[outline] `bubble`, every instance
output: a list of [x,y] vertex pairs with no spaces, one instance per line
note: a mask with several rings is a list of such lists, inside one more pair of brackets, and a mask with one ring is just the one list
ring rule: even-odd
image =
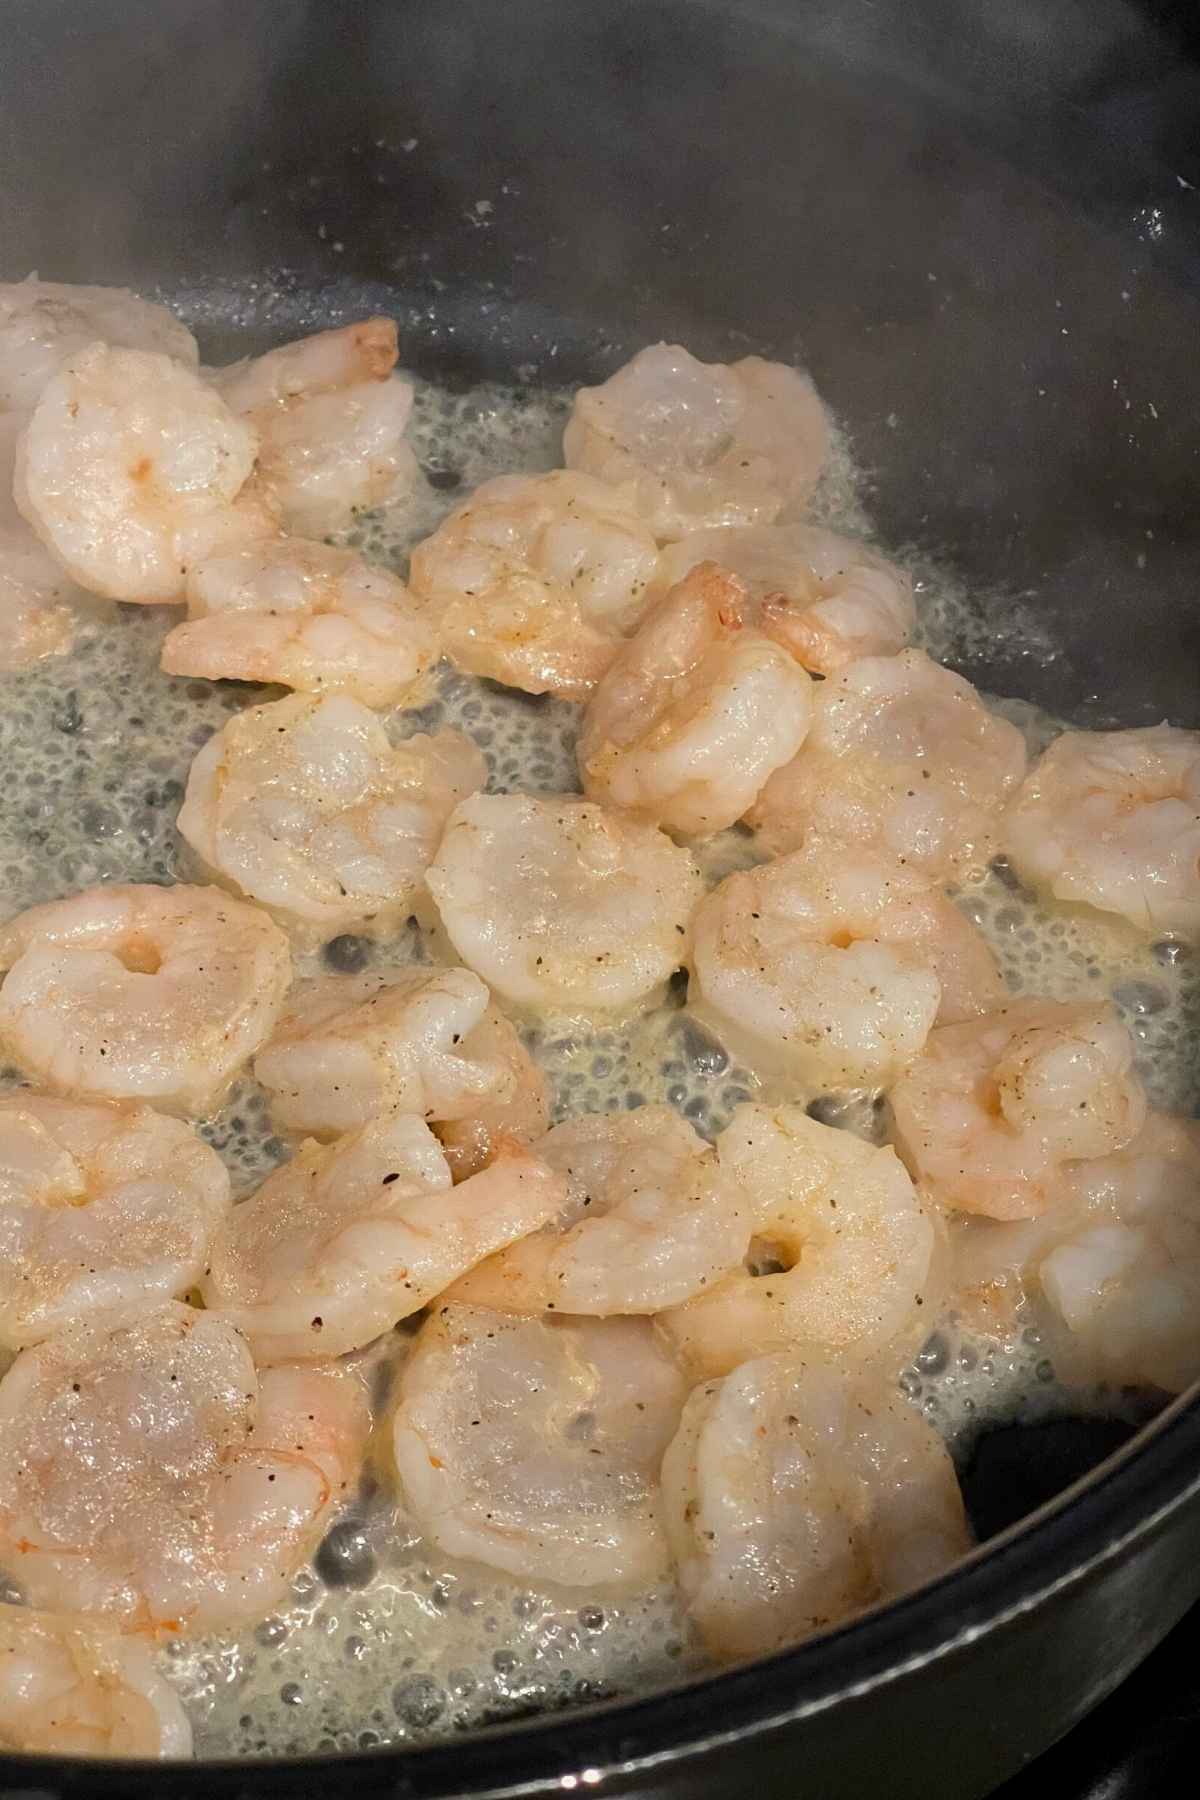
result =
[[314,1562],[316,1572],[329,1587],[354,1588],[365,1586],[375,1572],[376,1559],[364,1527],[360,1520],[346,1519],[335,1524],[326,1535],[318,1549]]
[[343,934],[331,940],[324,948],[324,959],[330,968],[340,973],[352,974],[362,971],[370,961],[371,947],[367,940],[350,934]]

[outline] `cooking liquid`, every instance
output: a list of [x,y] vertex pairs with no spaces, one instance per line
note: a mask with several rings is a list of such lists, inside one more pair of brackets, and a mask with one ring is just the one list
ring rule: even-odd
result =
[[[293,1588],[292,1603],[245,1635],[166,1647],[161,1660],[190,1707],[198,1755],[269,1754],[356,1748],[414,1740],[614,1693],[645,1692],[705,1666],[670,1592],[617,1597],[525,1585],[431,1551],[396,1502],[382,1461]],[[164,677],[156,665],[175,611],[115,607],[82,635],[72,656],[0,681],[0,743],[7,780],[0,810],[0,871],[8,913],[103,880],[166,881],[189,873],[173,826],[193,754],[234,713],[276,691]],[[1200,981],[1195,960],[1173,943],[1150,945],[1115,919],[1040,904],[1001,866],[955,896],[992,943],[1012,991],[1063,999],[1111,994],[1140,1044],[1140,1066],[1157,1105],[1191,1114],[1200,1098],[1200,1074],[1188,1052],[1200,1030]],[[690,1020],[675,988],[655,1012],[601,1029],[574,1018],[538,1021],[527,1042],[555,1085],[555,1117],[666,1101],[711,1135],[756,1088],[754,1076]],[[453,395],[419,383],[411,439],[430,480],[388,514],[363,521],[346,539],[403,571],[408,548],[480,482],[498,473],[555,467],[569,395],[487,385]],[[900,1384],[961,1452],[984,1423],[1135,1404],[1126,1395],[1064,1395],[1048,1357],[1043,1326],[1032,1311],[994,1337],[942,1320]],[[397,737],[450,724],[468,733],[487,756],[492,788],[552,792],[576,789],[573,705],[515,693],[447,669],[433,673],[415,704],[387,718]],[[921,641],[933,655],[968,667],[1002,628],[1045,656],[1054,654],[1036,614],[1001,597],[968,597],[927,563],[900,552],[917,579]],[[205,1132],[245,1194],[285,1155],[255,1083],[245,1080]],[[432,945],[413,921],[385,946],[344,938],[302,964],[301,973],[427,960]],[[812,511],[825,524],[870,535],[848,446],[838,441]],[[883,1114],[869,1100],[803,1095],[826,1121],[878,1136]],[[702,852],[711,880],[756,860],[752,838],[734,829]],[[412,1334],[404,1327],[368,1354],[381,1408]],[[1039,749],[1058,727],[1021,702],[997,702]]]

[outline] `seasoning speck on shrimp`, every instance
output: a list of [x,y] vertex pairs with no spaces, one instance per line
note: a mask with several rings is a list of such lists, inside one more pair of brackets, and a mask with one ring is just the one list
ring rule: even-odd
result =
[[1140,1130],[1146,1119],[1146,1097],[1133,1065],[1134,1046],[1115,1011],[1104,1004],[1020,1000],[964,1023],[946,1026],[931,1033],[922,1053],[890,1093],[898,1146],[926,1193],[944,1207],[1008,1220],[1039,1215],[1053,1202],[1065,1164],[1118,1151]]
[[775,855],[798,847],[810,833],[875,848],[938,879],[981,872],[997,849],[1003,808],[1025,773],[1025,740],[1015,726],[987,709],[970,683],[915,649],[892,657],[862,657],[820,685],[816,693],[811,730],[798,756],[772,776],[747,816],[764,849]]
[[38,1612],[24,1606],[0,1605],[0,1747],[12,1753],[80,1757],[188,1758],[192,1752],[192,1731],[181,1701],[157,1668],[150,1646],[97,1620],[69,1613]]
[[692,1392],[663,1463],[664,1515],[688,1610],[710,1651],[721,1658],[771,1653],[932,1579],[969,1551],[971,1539],[953,1464],[937,1431],[906,1404],[887,1375],[847,1372],[807,1357],[781,1353],[744,1362],[721,1380],[707,1381]]
[[401,1373],[392,1442],[403,1499],[422,1531],[439,1550],[497,1568],[524,1580],[579,1586],[642,1586],[664,1575],[669,1557],[661,1519],[658,1465],[676,1428],[685,1392],[678,1370],[656,1346],[645,1319],[531,1320],[466,1305],[443,1305],[430,1317]]
[[457,954],[503,998],[533,1008],[591,1013],[633,1008],[645,1002],[686,960],[688,919],[700,891],[700,876],[692,857],[656,829],[572,796],[475,795],[454,811],[426,879]]
[[657,577],[658,553],[654,537],[622,495],[589,476],[562,470],[534,476],[505,475],[485,483],[412,552],[410,581],[453,660],[467,671],[534,693],[549,692],[574,701],[586,699],[643,612]]
[[1029,884],[1048,890],[1057,899],[1121,915],[1143,931],[1200,938],[1200,733],[1161,725],[1149,729],[1064,733],[1049,746],[1012,802],[1004,824],[1004,846],[1016,869]]
[[862,543],[806,522],[787,525],[721,528],[693,533],[662,551],[662,579],[670,585],[682,580],[698,564],[712,561],[745,583],[752,597],[754,623],[812,672],[830,676],[858,657],[895,655],[906,647],[916,622],[911,578]]
[[721,1177],[742,1202],[745,1219],[763,1255],[780,1265],[774,1273],[757,1275],[742,1265],[683,1305],[658,1315],[664,1339],[697,1377],[726,1373],[745,1358],[787,1349],[862,1360],[889,1354],[896,1363],[920,1342],[932,1315],[929,1287],[939,1229],[895,1153],[810,1119],[802,1107],[744,1104],[716,1142]]
[[286,937],[264,913],[214,888],[180,885],[106,885],[29,909],[0,929],[0,967],[8,969],[0,991],[0,1042],[15,1061],[54,1092],[85,1099],[135,1099],[183,1115],[206,1116],[216,1109],[237,1072],[270,1036],[292,976]]
[[564,462],[616,486],[634,482],[638,510],[661,539],[670,540],[707,527],[770,524],[782,516],[796,517],[816,482],[827,453],[828,427],[824,409],[808,376],[793,368],[752,355],[730,365],[702,363],[680,346],[661,343],[641,350],[600,387],[579,389],[563,438]]
[[18,1350],[90,1315],[140,1309],[147,1298],[170,1299],[193,1287],[203,1271],[209,1247],[230,1205],[230,1180],[218,1155],[186,1125],[143,1106],[84,1104],[24,1093],[0,1098],[0,1344]]
[[162,667],[168,674],[276,683],[304,692],[349,693],[373,708],[394,705],[440,654],[439,641],[399,578],[350,551],[298,538],[280,538],[211,558],[192,569],[187,584],[188,621],[174,628],[163,643]]
[[135,1629],[176,1637],[203,1634],[262,1619],[281,1598],[357,1475],[369,1423],[364,1391],[356,1375],[333,1368],[282,1367],[256,1370],[246,1342],[227,1322],[170,1301],[113,1325],[102,1318],[72,1327],[21,1353],[0,1383],[0,1560],[35,1606],[74,1607]]
[[787,650],[747,624],[748,598],[745,585],[712,563],[702,563],[653,607],[632,639],[619,653],[585,714],[578,744],[579,769],[587,794],[685,837],[705,838],[735,823],[754,801],[773,772],[790,761],[804,741],[812,716],[812,684],[807,673]]
[[352,696],[294,696],[236,714],[194,759],[177,828],[208,871],[266,907],[305,941],[319,942],[349,931],[382,936],[408,915],[454,805],[483,784],[487,771],[480,752],[456,730],[416,736],[393,746],[379,718]]
[[566,1180],[566,1201],[555,1220],[477,1267],[453,1288],[451,1298],[517,1313],[558,1312],[577,1315],[650,1314],[684,1302],[740,1264],[749,1247],[751,1210],[735,1185],[722,1181],[712,1150],[676,1112],[665,1106],[647,1106],[621,1113],[581,1116],[558,1125],[534,1146],[538,1157]]

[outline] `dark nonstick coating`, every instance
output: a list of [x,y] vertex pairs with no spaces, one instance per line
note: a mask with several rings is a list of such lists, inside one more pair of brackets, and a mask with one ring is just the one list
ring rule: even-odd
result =
[[[886,540],[919,542],[988,599],[987,631],[961,649],[970,676],[1089,723],[1200,722],[1198,220],[1200,93],[1187,8],[1092,0],[555,0],[9,0],[0,81],[4,273],[158,285],[213,337],[272,338],[378,306],[399,317],[407,362],[450,382],[526,368],[528,380],[594,379],[646,340],[680,337],[701,355],[774,354],[810,365],[874,480],[869,506]],[[982,1794],[1071,1725],[1150,1649],[1200,1591],[1200,1413],[1185,1402],[1074,1494],[927,1593],[790,1654],[666,1696],[501,1730],[426,1750],[315,1763],[144,1772],[13,1759],[0,1766],[0,1794],[582,1793],[959,1797]],[[994,1523],[1037,1496],[999,1465],[983,1478]]]

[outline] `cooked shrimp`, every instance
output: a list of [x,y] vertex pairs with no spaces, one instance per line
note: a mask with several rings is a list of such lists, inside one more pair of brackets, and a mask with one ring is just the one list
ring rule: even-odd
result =
[[1039,1291],[1062,1328],[1049,1345],[1059,1378],[1157,1387],[1169,1392],[1183,1391],[1200,1372],[1200,1124],[1153,1112],[1140,1132],[1119,1151],[1065,1165],[1055,1186],[1050,1206],[1038,1219],[1013,1223],[963,1219],[953,1237],[956,1279],[968,1296],[1008,1287],[1015,1305],[1022,1291]]
[[0,672],[25,670],[45,657],[60,655],[70,649],[75,635],[77,611],[83,596],[33,533],[21,521],[14,527],[0,527]]
[[812,682],[789,652],[745,624],[747,593],[743,584],[711,563],[703,563],[653,607],[638,632],[617,656],[586,712],[578,743],[578,761],[586,793],[686,837],[708,836],[734,823],[754,801],[773,771],[788,763],[803,742],[812,718]]
[[86,1099],[138,1099],[170,1112],[204,1116],[214,1111],[238,1071],[269,1037],[291,978],[290,958],[285,937],[263,913],[211,887],[113,884],[31,908],[0,929],[0,967],[9,970],[0,989],[0,1041],[9,1055],[52,1091]]
[[45,387],[17,449],[15,492],[20,510],[59,562],[82,587],[112,599],[150,603],[182,601],[187,571],[202,546],[212,546],[213,519],[239,521],[234,505],[254,466],[258,438],[195,372],[163,355],[94,343],[70,358]]
[[940,878],[982,871],[997,847],[1001,810],[1025,773],[1025,741],[1017,728],[986,708],[969,682],[914,649],[893,657],[863,657],[818,688],[811,730],[798,756],[772,777],[746,818],[773,855],[797,847],[810,831],[856,844],[871,844]]
[[1133,1043],[1113,1009],[1101,1004],[1014,1001],[995,1012],[932,1032],[923,1052],[890,1093],[897,1142],[908,1165],[931,1198],[942,1206],[1007,1220],[1038,1215],[1051,1205],[1066,1162],[1105,1156],[1127,1144],[1146,1119],[1146,1097],[1133,1067]]
[[455,662],[465,669],[533,693],[551,692],[572,701],[586,699],[644,610],[659,567],[655,539],[624,497],[588,475],[561,470],[534,476],[505,475],[485,483],[412,552],[410,579]]
[[697,564],[712,561],[747,584],[755,606],[754,621],[807,668],[823,675],[834,674],[857,657],[894,655],[906,647],[915,626],[915,612],[911,578],[861,543],[815,525],[798,523],[790,525],[716,529],[693,533],[662,551],[662,577],[669,585],[682,580]]
[[256,1192],[234,1209],[217,1236],[202,1287],[205,1302],[245,1334],[259,1360],[328,1358],[365,1345],[437,1297],[473,1265],[551,1220],[564,1202],[565,1182],[520,1145],[503,1146],[491,1164],[455,1187],[440,1145],[423,1121],[408,1114],[389,1114],[324,1148],[311,1139]]
[[192,1730],[179,1698],[157,1670],[149,1646],[95,1620],[64,1613],[37,1612],[25,1607],[0,1605],[0,1746],[10,1753],[84,1757],[188,1758],[192,1751]]
[[1148,729],[1064,733],[1049,746],[1014,798],[1004,823],[1004,846],[1018,872],[1029,884],[1048,889],[1055,898],[1122,915],[1144,931],[1200,938],[1200,733],[1162,725]]
[[545,1009],[604,1011],[635,1007],[660,987],[686,959],[688,917],[700,892],[700,876],[692,857],[655,829],[571,796],[475,795],[461,804],[452,815],[426,879],[456,952],[495,992],[519,1004]]
[[509,1100],[516,1083],[507,1062],[468,1054],[469,1035],[484,1017],[489,998],[486,986],[467,969],[417,968],[318,978],[297,987],[271,1041],[256,1059],[255,1076],[270,1096],[272,1120],[277,1129],[328,1138],[363,1125],[384,1111],[412,1113],[430,1121],[469,1117],[483,1100]]
[[720,1179],[712,1151],[693,1129],[668,1106],[647,1106],[623,1113],[581,1116],[559,1125],[535,1145],[537,1156],[566,1179],[566,1201],[556,1219],[475,1268],[452,1290],[451,1298],[515,1313],[559,1312],[580,1315],[649,1314],[684,1302],[740,1264],[750,1246],[750,1209],[738,1189]]
[[66,362],[97,341],[120,348],[161,353],[193,369],[199,361],[195,337],[166,308],[121,289],[41,281],[32,276],[21,282],[0,284],[0,409],[29,413],[36,404],[48,382]]
[[936,1431],[904,1402],[887,1376],[845,1371],[782,1352],[745,1362],[718,1381],[706,1382],[689,1395],[678,1434],[666,1451],[662,1469],[664,1516],[688,1608],[711,1653],[742,1658],[769,1653],[933,1579],[970,1550],[971,1538],[951,1458]]
[[415,457],[403,437],[413,402],[412,386],[391,374],[398,353],[395,322],[378,317],[310,336],[249,361],[208,374],[233,410],[249,418],[259,435],[258,477],[280,510],[286,530],[316,539],[344,527],[356,513],[388,503],[410,487],[418,472]]
[[456,1182],[477,1171],[494,1155],[502,1139],[530,1145],[547,1133],[550,1116],[550,1091],[546,1077],[531,1058],[513,1024],[493,1005],[489,1005],[478,1024],[466,1034],[459,1049],[465,1061],[499,1068],[503,1072],[495,1093],[508,1096],[477,1100],[467,1118],[433,1123]]
[[525,1320],[475,1307],[445,1304],[429,1319],[402,1371],[392,1442],[403,1497],[417,1524],[439,1550],[499,1568],[519,1578],[581,1586],[647,1584],[665,1573],[667,1550],[660,1517],[658,1474],[661,1455],[676,1428],[685,1390],[675,1366],[656,1348],[649,1323],[640,1319]]
[[437,638],[399,579],[351,552],[297,538],[280,538],[212,558],[192,569],[187,582],[188,622],[177,626],[164,641],[161,667],[170,674],[276,683],[305,692],[346,692],[373,707],[393,706],[441,653]]
[[348,931],[385,936],[409,911],[454,805],[483,784],[487,770],[480,752],[456,730],[415,736],[393,747],[379,718],[350,695],[294,696],[236,714],[193,760],[177,828],[208,871],[260,903],[307,940],[320,941]]
[[95,1313],[139,1309],[147,1297],[170,1298],[186,1292],[200,1278],[212,1239],[230,1206],[230,1180],[218,1156],[185,1125],[142,1106],[83,1104],[22,1093],[0,1097],[0,1344],[16,1350]]
[[915,869],[899,866],[869,851],[814,840],[788,857],[726,877],[699,905],[692,921],[692,1009],[761,1073],[814,1089],[887,1085],[918,1053],[935,1021],[967,1018],[999,1003],[1004,991],[992,955],[980,933],[937,888]]
[[356,1376],[333,1369],[283,1367],[256,1371],[245,1341],[226,1321],[170,1301],[114,1325],[101,1319],[76,1326],[22,1352],[0,1383],[0,1559],[35,1606],[74,1606],[141,1630],[199,1635],[262,1618],[286,1591],[289,1581],[314,1545],[356,1473],[369,1422],[363,1390]]
[[799,1106],[740,1105],[716,1146],[723,1181],[742,1199],[743,1217],[771,1260],[784,1266],[776,1273],[756,1275],[741,1266],[682,1306],[659,1314],[659,1331],[697,1377],[726,1373],[745,1358],[785,1349],[859,1358],[891,1355],[897,1362],[931,1324],[930,1283],[938,1237],[937,1227],[893,1150],[871,1146],[851,1134],[817,1123]]
[[730,365],[701,363],[681,347],[661,343],[641,350],[602,386],[579,390],[563,439],[565,463],[615,485],[635,482],[638,509],[661,539],[674,539],[707,527],[770,524],[782,515],[796,516],[816,482],[827,453],[828,429],[825,412],[809,378],[798,370],[751,355]]

